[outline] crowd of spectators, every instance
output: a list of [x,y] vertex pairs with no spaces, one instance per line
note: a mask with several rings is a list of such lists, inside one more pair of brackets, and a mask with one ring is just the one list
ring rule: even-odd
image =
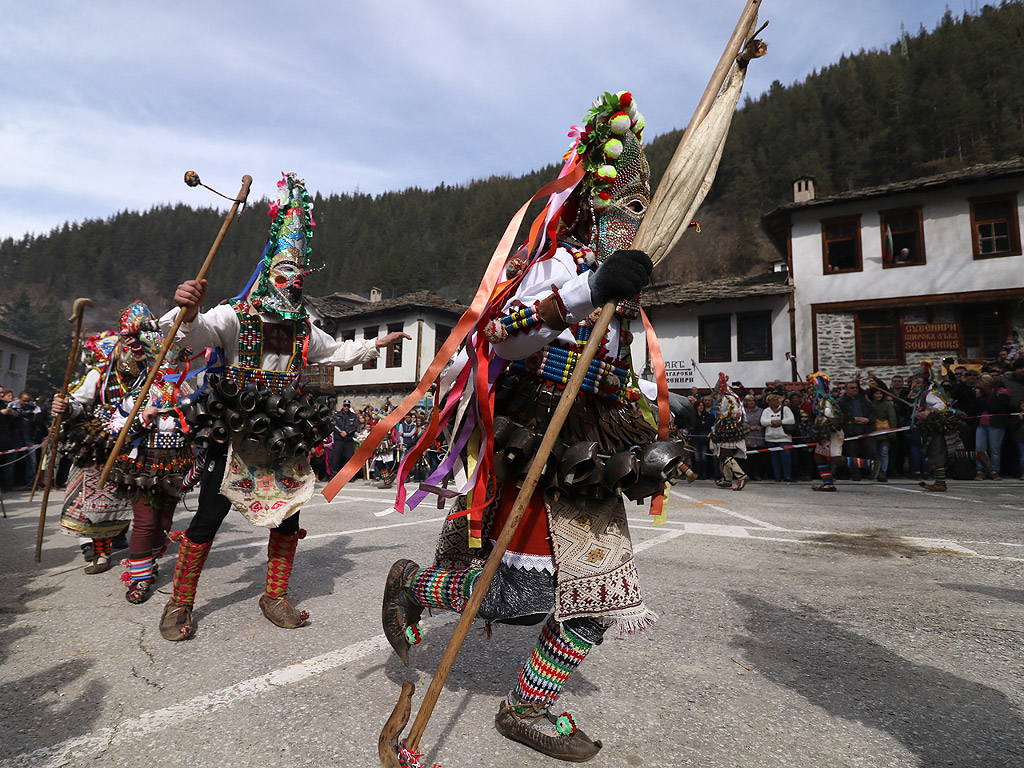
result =
[[[36,402],[28,391],[24,391],[16,396],[12,390],[0,388],[0,451],[15,451],[20,448],[37,445],[45,440],[49,424],[49,410],[45,403]],[[31,488],[38,466],[39,447],[31,450],[0,454],[0,491],[6,492]]]
[[[961,436],[968,451],[983,450],[989,453],[991,468],[987,473],[980,463],[952,465],[952,477],[982,480],[1024,476],[1024,357],[1008,343],[997,359],[976,367],[944,361],[942,383],[954,407],[965,417]],[[862,436],[844,443],[844,455],[880,461],[879,482],[898,477],[920,480],[932,476],[913,417],[914,392],[911,376],[895,375],[886,381],[870,372],[847,381],[832,381],[831,391],[843,414],[845,437]],[[805,384],[777,381],[761,389],[749,389],[740,382],[730,384],[741,399],[749,431],[746,437],[748,455],[743,466],[752,480],[787,481],[816,479],[812,448],[796,448],[789,451],[757,452],[765,448],[812,443],[815,438],[812,398]],[[718,466],[708,454],[708,437],[714,422],[714,397],[693,388],[688,396],[696,411],[696,425],[681,429],[695,452],[693,469],[702,480],[720,477]],[[859,469],[850,469],[850,479],[861,480]],[[862,437],[871,433],[908,428],[898,432]]]
[[[376,424],[394,409],[389,399],[378,407],[367,403],[357,410],[353,408],[350,400],[344,399],[340,410],[335,415],[335,424],[332,433],[324,443],[321,455],[315,456],[312,463],[319,479],[325,480],[337,473],[353,455],[355,451]],[[364,478],[376,480],[385,479],[389,471],[393,471],[401,459],[417,442],[429,423],[429,414],[423,406],[417,406],[402,418],[392,429],[390,434],[373,459],[368,460]],[[421,481],[437,467],[447,450],[442,438],[438,436],[413,469],[411,476],[413,480]]]

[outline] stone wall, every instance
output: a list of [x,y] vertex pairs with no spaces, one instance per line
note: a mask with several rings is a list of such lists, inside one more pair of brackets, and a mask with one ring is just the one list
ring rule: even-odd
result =
[[[835,381],[845,381],[859,372],[866,376],[868,369],[858,368],[856,360],[856,340],[854,312],[838,312],[834,313],[818,313],[817,318],[817,335],[818,369],[825,372]],[[905,365],[893,366],[871,366],[870,370],[887,383],[893,375],[909,376],[915,371],[920,359],[929,359],[937,363],[945,357],[956,357],[958,352],[954,350],[936,350],[927,352],[907,353]],[[903,321],[908,324],[931,322],[936,323],[957,321],[953,307],[932,307],[930,319],[927,308],[914,308],[903,310]],[[809,371],[800,371],[806,375]]]

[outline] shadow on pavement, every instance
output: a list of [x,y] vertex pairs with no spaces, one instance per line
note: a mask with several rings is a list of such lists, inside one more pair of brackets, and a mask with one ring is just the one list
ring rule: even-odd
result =
[[[88,673],[95,662],[85,658],[64,660],[44,670],[0,684],[0,758],[9,758],[25,751],[44,748],[60,741],[69,733],[88,733],[104,710],[103,701],[109,686],[98,680],[89,681],[83,693],[64,698],[65,692],[74,682]],[[6,647],[30,633],[20,628],[8,628],[0,632],[0,647]]]
[[1024,725],[1019,709],[1000,691],[929,666],[913,663],[884,647],[822,618],[811,608],[793,610],[776,606],[748,594],[732,593],[732,598],[749,613],[744,624],[749,635],[734,638],[732,645],[744,649],[747,661],[761,675],[796,692],[831,715],[858,722],[891,735],[919,757],[922,767],[991,768],[1002,765],[1024,765],[1024,750],[1020,738]]
[[950,589],[958,590],[971,593],[982,594],[1002,600],[1024,604],[1024,590],[973,584],[941,583],[940,586]]

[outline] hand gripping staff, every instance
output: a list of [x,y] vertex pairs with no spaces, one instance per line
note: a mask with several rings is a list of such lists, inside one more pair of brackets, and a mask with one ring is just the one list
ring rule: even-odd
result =
[[[147,399],[146,395],[153,383],[183,321],[186,310],[182,307],[165,339],[160,351],[151,367],[145,382],[124,425],[121,429],[100,476],[98,486],[103,487],[115,461],[124,445],[129,429]],[[252,181],[251,176],[245,174],[242,178],[242,185],[226,217],[214,242],[195,280],[200,282],[206,275],[231,223],[237,214],[239,206],[245,204]],[[190,171],[185,174],[185,182],[190,186],[204,186],[195,172]]]
[[[747,63],[765,53],[765,44],[754,39],[757,12],[762,0],[749,0],[707,88],[684,135],[630,248],[649,252],[656,265],[668,253],[688,226],[693,214],[702,201],[716,172],[732,113],[738,100]],[[383,768],[402,768],[419,766],[419,743],[450,670],[538,482],[550,453],[579,391],[590,363],[596,355],[598,344],[587,344],[565,388],[507,520],[479,577],[435,673],[407,738],[399,740],[411,713],[411,699],[415,689],[411,682],[404,682],[398,703],[384,726],[378,742],[379,755]],[[611,302],[603,306],[592,332],[592,338],[602,338],[614,314],[615,304]],[[666,392],[659,392],[659,401],[666,400],[659,410],[659,432],[666,430],[669,411]],[[724,92],[718,95],[731,69],[732,74]],[[657,342],[648,324],[648,342]],[[714,112],[713,119],[704,124],[709,112]]]
[[[52,420],[47,439],[48,455],[48,460],[39,520],[36,543],[34,562],[38,564],[41,560],[41,552],[48,498],[55,466],[55,460],[61,422],[63,414],[59,414]],[[83,317],[86,307],[93,307],[93,302],[87,298],[79,298],[74,301],[71,315],[68,319],[69,323],[75,323],[75,329],[64,380],[59,396],[62,399],[67,397],[71,377],[78,355]]]

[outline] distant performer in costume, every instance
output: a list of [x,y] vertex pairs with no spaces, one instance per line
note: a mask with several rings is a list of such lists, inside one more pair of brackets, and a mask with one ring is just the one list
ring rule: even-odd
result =
[[815,461],[822,483],[812,485],[812,491],[835,492],[836,488],[834,481],[833,468],[842,461],[844,434],[842,427],[843,415],[830,390],[830,377],[826,374],[819,371],[806,376],[812,387],[812,404],[815,434],[817,442],[814,453]]
[[817,443],[815,450],[815,462],[822,480],[821,484],[813,484],[811,490],[825,492],[836,492],[837,488],[834,481],[834,470],[841,465],[855,470],[868,469],[873,480],[877,477],[882,463],[876,459],[871,459],[843,456],[843,445],[846,438],[843,427],[846,417],[837,401],[831,394],[829,376],[821,372],[816,372],[807,376],[808,382],[812,385],[813,395],[812,406]]
[[985,468],[986,474],[990,469],[989,457],[986,451],[966,451],[961,436],[964,415],[952,406],[940,382],[934,375],[932,362],[924,359],[917,374],[914,378],[915,406],[912,420],[925,443],[925,453],[931,465],[934,483],[922,481],[918,484],[929,492],[947,492],[946,476],[948,464],[956,457],[978,462]]
[[96,574],[110,568],[111,538],[132,523],[128,559],[122,563],[128,568],[122,579],[127,586],[126,599],[134,604],[146,601],[155,577],[155,561],[165,550],[173,512],[181,493],[181,481],[192,460],[174,410],[174,398],[179,388],[170,374],[176,373],[172,361],[155,379],[146,409],[140,413],[130,439],[115,463],[106,487],[98,490],[99,465],[104,464],[164,341],[155,318],[143,302],[135,301],[121,312],[118,332],[105,332],[86,341],[90,372],[70,391],[68,399],[54,398],[52,412],[69,414],[62,424],[60,449],[72,459],[77,470],[70,478],[62,520],[63,531],[93,537],[94,561],[85,571]]
[[[644,121],[629,93],[605,94],[592,108],[569,153],[562,176],[587,170],[573,190],[552,195],[543,215],[546,236],[520,249],[506,264],[505,279],[482,317],[483,332],[442,379],[438,407],[451,451],[427,482],[434,487],[453,477],[461,496],[442,532],[432,568],[403,559],[393,564],[386,581],[382,611],[385,634],[404,663],[419,637],[418,621],[425,607],[461,612],[475,587],[484,561],[513,507],[518,489],[583,346],[596,343],[600,348],[559,436],[559,443],[487,592],[478,615],[485,620],[521,624],[543,623],[543,628],[511,691],[500,703],[495,721],[500,734],[562,760],[581,761],[594,757],[602,746],[580,730],[571,716],[551,710],[569,677],[610,627],[625,633],[642,630],[657,619],[643,601],[622,496],[638,502],[657,493],[686,468],[680,441],[657,441],[657,429],[641,412],[641,393],[630,362],[630,323],[639,317],[638,293],[647,284],[653,265],[645,253],[629,249],[650,201],[649,171],[642,144]],[[590,337],[600,306],[617,301],[615,317],[603,338]],[[398,484],[433,439],[429,429],[403,461]],[[493,383],[493,406],[473,388],[481,365]]]
[[744,488],[748,480],[748,475],[737,460],[746,458],[746,435],[749,430],[741,400],[728,384],[728,377],[721,371],[713,393],[715,399],[714,412],[714,422],[709,437],[710,449],[718,462],[723,477],[715,482],[717,486],[739,491]]
[[[273,221],[266,247],[248,286],[236,297],[200,315],[199,310],[206,295],[206,281],[187,281],[176,288],[175,301],[186,313],[176,341],[193,348],[216,348],[226,363],[221,373],[207,377],[205,390],[190,409],[190,420],[196,425],[195,443],[206,447],[198,509],[186,532],[173,535],[180,543],[171,597],[160,620],[161,635],[168,640],[187,640],[194,632],[193,607],[198,580],[218,529],[233,506],[253,524],[270,529],[266,587],[258,603],[263,614],[278,627],[295,628],[305,623],[308,614],[293,608],[286,595],[298,540],[306,534],[299,527],[299,508],[313,495],[315,478],[309,462],[309,451],[331,431],[335,399],[305,393],[299,377],[308,363],[349,367],[376,358],[380,348],[409,337],[401,332],[359,341],[337,341],[311,323],[302,302],[303,280],[308,271],[313,226],[312,207],[303,181],[288,173],[278,185],[279,195],[269,208]],[[170,330],[178,310],[161,317],[161,327]]]
[[[182,483],[192,465],[193,457],[184,432],[183,414],[177,406],[178,396],[190,392],[180,379],[175,364],[187,353],[172,346],[148,393],[146,402],[128,433],[128,439],[112,468],[109,479],[119,494],[132,501],[133,519],[128,558],[121,563],[126,567],[121,579],[126,585],[126,599],[133,604],[141,604],[149,598],[157,573],[157,562],[166,550],[175,508],[182,495]],[[145,361],[145,370],[140,375],[140,380],[112,414],[110,431],[115,440],[141,393],[141,386],[164,341],[156,319],[144,304],[136,301],[121,314],[120,333],[122,341],[139,361]]]
[[67,481],[61,519],[62,533],[92,539],[93,561],[85,567],[85,574],[99,574],[111,569],[112,540],[126,531],[131,522],[132,506],[129,500],[117,494],[114,485],[109,483],[101,489],[98,485],[100,470],[107,460],[116,438],[110,434],[110,425],[126,392],[135,384],[140,374],[139,362],[115,331],[105,331],[88,338],[84,343],[87,374],[70,388],[67,398],[53,397],[51,415],[66,414],[62,421],[59,448],[61,453],[72,460],[72,468]]

